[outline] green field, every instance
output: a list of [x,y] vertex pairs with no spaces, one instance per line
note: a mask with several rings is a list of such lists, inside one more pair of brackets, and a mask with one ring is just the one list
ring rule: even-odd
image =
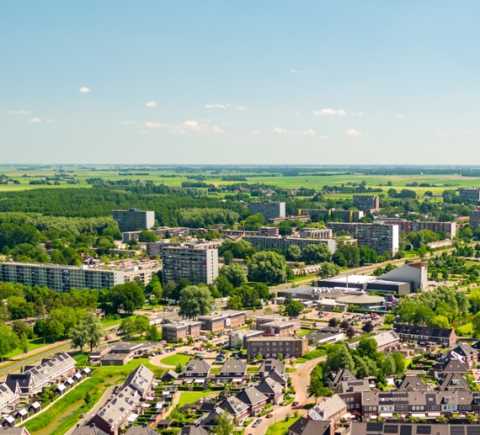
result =
[[[307,187],[319,190],[325,185],[339,185],[349,183],[359,183],[365,180],[369,187],[376,188],[380,187],[386,192],[391,187],[398,189],[405,188],[407,183],[415,182],[442,185],[447,184],[454,185],[450,187],[441,186],[427,187],[408,187],[421,195],[427,190],[437,193],[443,192],[443,190],[458,187],[474,187],[480,185],[480,177],[463,177],[459,174],[445,175],[366,175],[350,173],[320,176],[309,175],[285,176],[275,173],[273,168],[268,172],[252,172],[247,169],[231,171],[226,170],[219,173],[213,173],[209,170],[186,172],[177,172],[163,168],[152,167],[141,170],[133,168],[129,169],[128,176],[111,166],[95,166],[95,170],[73,166],[66,166],[62,167],[67,175],[72,176],[79,184],[68,184],[61,180],[59,185],[30,185],[29,181],[39,181],[46,177],[53,177],[58,170],[60,166],[30,168],[26,167],[3,166],[0,171],[11,179],[18,181],[20,185],[0,185],[0,191],[13,191],[43,188],[91,188],[85,181],[90,178],[101,178],[112,181],[121,180],[143,180],[174,187],[180,186],[183,181],[195,181],[186,177],[199,175],[206,176],[205,182],[225,185],[239,182],[235,181],[223,181],[222,176],[228,175],[243,176],[247,177],[247,183],[262,183],[277,186],[281,188],[292,188]],[[352,194],[337,194],[331,196],[337,198],[347,198]],[[307,174],[312,172],[313,168],[302,168],[301,171]],[[391,182],[391,186],[387,186],[387,182]]]
[[166,365],[170,365],[174,367],[178,365],[180,362],[182,365],[186,365],[189,362],[192,357],[193,356],[181,354],[176,354],[174,355],[168,356],[160,360],[161,363]]
[[202,398],[207,396],[214,395],[216,394],[211,392],[213,391],[202,391],[198,392],[181,392],[181,395],[178,403],[180,407],[186,404],[188,404],[193,403]]
[[286,435],[288,432],[288,428],[300,418],[301,417],[293,417],[288,419],[288,421],[281,421],[274,424],[270,426],[267,430],[265,435]]
[[472,335],[473,333],[473,326],[471,322],[456,328],[456,329],[461,332],[464,336]]

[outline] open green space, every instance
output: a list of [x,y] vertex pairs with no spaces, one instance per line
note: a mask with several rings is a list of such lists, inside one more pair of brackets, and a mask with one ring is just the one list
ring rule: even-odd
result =
[[289,421],[285,421],[285,420],[275,423],[268,428],[266,432],[266,435],[284,435],[288,434],[288,428],[300,418],[300,416],[296,417],[292,417],[287,420]]
[[471,322],[470,322],[466,324],[458,327],[457,330],[462,333],[463,336],[473,335],[473,326]]
[[[29,341],[28,346],[28,352],[44,347],[44,346],[50,344],[47,342],[46,344],[43,338],[36,338],[38,339],[31,340]],[[5,360],[15,357],[24,353],[22,349],[18,348],[5,355],[3,358]],[[60,347],[63,344],[59,344]]]
[[174,354],[176,355],[171,355],[161,359],[160,362],[161,363],[166,365],[177,366],[180,362],[183,366],[184,365],[188,363],[192,357],[193,356],[181,354]]
[[314,331],[315,330],[309,329],[301,328],[303,329],[301,329],[297,332],[297,336],[300,337],[308,334]]

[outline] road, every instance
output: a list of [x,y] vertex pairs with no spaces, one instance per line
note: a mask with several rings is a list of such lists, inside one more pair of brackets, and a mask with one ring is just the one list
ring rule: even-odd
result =
[[310,374],[315,366],[320,362],[327,358],[324,356],[304,363],[297,366],[297,370],[293,373],[290,373],[292,384],[296,392],[294,401],[299,402],[299,405],[295,407],[289,406],[279,406],[270,412],[274,417],[268,419],[262,416],[262,421],[257,428],[248,427],[245,432],[248,435],[264,435],[266,432],[269,426],[284,419],[288,413],[291,417],[295,411],[300,415],[306,414],[305,404],[310,403],[314,403],[314,398],[309,399],[307,390],[310,383]]

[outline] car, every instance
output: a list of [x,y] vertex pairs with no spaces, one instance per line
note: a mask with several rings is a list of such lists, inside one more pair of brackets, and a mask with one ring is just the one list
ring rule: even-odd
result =
[[274,415],[270,413],[266,415],[266,418],[272,418],[273,416]]
[[82,413],[81,415],[80,413],[80,418],[85,418],[86,416],[86,414]]
[[252,427],[254,428],[258,427],[258,426],[262,421],[261,419],[257,419],[253,424]]
[[299,404],[299,402],[298,401],[294,401],[293,403],[292,401],[292,406],[298,406]]

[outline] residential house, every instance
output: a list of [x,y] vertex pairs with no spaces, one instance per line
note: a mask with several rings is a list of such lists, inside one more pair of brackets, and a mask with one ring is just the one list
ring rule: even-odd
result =
[[203,384],[208,376],[210,369],[210,365],[203,360],[199,359],[193,359],[188,362],[182,374],[184,378],[184,383],[191,384],[189,383]]
[[444,376],[442,380],[439,384],[439,390],[442,391],[448,390],[449,391],[463,390],[464,391],[470,391],[471,389],[469,384],[463,376],[459,373],[449,373]]
[[166,382],[170,382],[178,380],[179,374],[172,370],[169,370],[163,374],[160,379],[161,381]]
[[306,417],[302,417],[291,425],[288,429],[288,435],[333,435],[333,433],[331,421],[320,421],[310,420]]
[[460,344],[448,352],[448,354],[451,358],[455,358],[460,360],[465,363],[466,363],[471,367],[476,364],[479,360],[480,350],[472,347],[467,344]]
[[423,423],[415,424],[401,422],[400,424],[384,423],[366,423],[352,422],[350,425],[349,435],[446,435],[467,434],[467,427],[470,428],[473,426],[462,425],[436,424],[427,424]]
[[10,382],[10,385],[6,383],[0,383],[0,412],[7,407],[14,407],[20,400],[21,391],[18,383],[14,383]]
[[449,329],[434,327],[428,327],[396,323],[393,328],[399,337],[401,341],[408,341],[422,344],[435,343],[445,347],[453,347],[457,341],[457,337],[453,328]]
[[348,381],[356,381],[357,379],[351,372],[350,370],[346,369],[341,369],[336,373],[331,375],[328,381],[328,387],[333,390],[336,390],[337,386],[339,386],[341,382]]
[[141,365],[132,372],[130,374],[122,385],[122,389],[126,387],[130,387],[138,392],[143,399],[148,396],[150,392],[154,378],[154,373],[143,365]]
[[227,411],[231,415],[232,415],[237,423],[237,425],[242,424],[249,415],[249,405],[243,402],[234,396],[230,396],[218,403],[218,407],[222,409]]
[[397,384],[397,391],[424,391],[428,390],[427,386],[424,383],[418,376],[414,375],[405,375]]
[[347,413],[347,406],[343,399],[337,394],[336,394],[323,400],[318,404],[313,407],[307,414],[307,418],[311,420],[318,421],[334,421],[334,422],[338,420]]
[[283,389],[281,384],[277,382],[273,379],[269,377],[263,379],[259,385],[255,387],[258,391],[264,394],[268,398],[268,402],[273,404],[277,404],[283,401]]
[[207,430],[200,426],[192,426],[188,425],[190,426],[184,426],[182,427],[180,433],[179,431],[179,435],[209,435],[209,433]]
[[232,359],[227,359],[222,366],[218,375],[217,374],[217,378],[228,378],[232,380],[232,382],[242,382],[247,370],[246,364],[240,360]]
[[468,373],[470,369],[467,363],[464,363],[460,360],[447,357],[436,362],[432,367],[430,371],[435,374],[438,378],[442,378],[449,373],[457,373],[461,374]]
[[140,425],[136,425],[134,426],[130,426],[125,435],[158,435],[158,432],[157,432],[146,425],[138,426]]
[[[400,337],[393,331],[387,331],[380,333],[371,337],[377,342],[377,351],[387,353],[396,351],[400,349],[401,347],[400,341]],[[354,349],[358,346],[359,342],[349,343],[348,346],[350,349]]]
[[270,372],[274,371],[274,370],[283,375],[285,372],[285,367],[284,363],[280,360],[275,358],[268,358],[263,360],[259,368],[259,372],[261,376],[265,377],[269,376]]
[[249,387],[242,390],[236,397],[241,401],[246,404],[249,408],[249,414],[252,416],[256,416],[262,411],[263,411],[268,401],[268,397],[262,393],[254,387]]
[[[2,430],[0,430],[0,433],[3,435],[30,435],[29,431],[24,427],[7,427]],[[100,435],[102,434],[97,434]]]

